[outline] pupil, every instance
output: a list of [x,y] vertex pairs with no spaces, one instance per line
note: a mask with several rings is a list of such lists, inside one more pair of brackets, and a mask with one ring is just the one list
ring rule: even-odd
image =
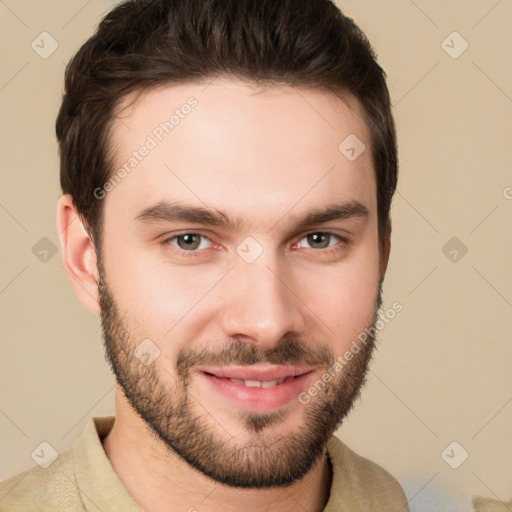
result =
[[322,246],[320,247],[315,247],[316,248],[322,248],[326,247],[325,243],[328,238],[326,234],[322,233],[316,233],[308,236],[310,236],[310,243],[313,247],[316,245],[314,244],[319,244]]
[[182,235],[179,240],[183,240],[183,243],[178,245],[184,245],[184,247],[182,246],[181,248],[189,249],[193,248],[193,249],[197,248],[198,244],[199,244],[197,239],[198,239],[197,235],[189,234],[185,234],[187,235]]

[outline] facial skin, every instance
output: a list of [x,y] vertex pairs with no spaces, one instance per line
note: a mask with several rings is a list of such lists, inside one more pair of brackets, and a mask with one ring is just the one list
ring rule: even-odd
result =
[[[60,199],[58,216],[65,269],[84,307],[101,314],[107,355],[117,379],[115,426],[103,445],[124,485],[148,511],[183,502],[184,510],[194,505],[192,498],[206,481],[214,492],[199,510],[236,509],[293,510],[297,500],[321,511],[328,497],[330,468],[323,454],[326,442],[352,405],[362,384],[373,346],[371,341],[309,404],[301,404],[296,397],[318,380],[361,332],[374,324],[389,252],[389,238],[379,252],[375,174],[372,166],[368,133],[358,101],[349,97],[350,106],[334,96],[317,90],[278,87],[261,88],[224,77],[207,84],[175,85],[146,93],[120,111],[110,131],[118,169],[157,127],[192,96],[198,103],[103,199],[104,219],[100,262],[81,222],[71,222],[75,211],[68,195]],[[147,210],[165,202],[220,211],[236,225],[232,228],[189,220],[163,220],[163,208]],[[347,217],[298,227],[297,221],[308,213],[343,203],[353,205]],[[238,380],[274,380],[276,375],[298,374],[294,381],[266,389],[249,388],[233,382],[226,387],[226,373]],[[350,133],[365,142],[367,149],[352,163],[337,148]],[[135,356],[142,340],[160,355],[147,366]],[[292,387],[292,398],[275,393],[280,386]]]

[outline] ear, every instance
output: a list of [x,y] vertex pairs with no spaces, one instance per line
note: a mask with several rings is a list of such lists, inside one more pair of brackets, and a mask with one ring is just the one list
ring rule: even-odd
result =
[[57,209],[57,228],[62,257],[62,264],[67,278],[75,292],[81,304],[89,311],[95,314],[99,314],[101,310],[99,303],[99,299],[97,282],[99,278],[95,248],[94,243],[85,229],[70,195],[66,194],[59,198]]
[[385,224],[384,230],[384,234],[380,243],[380,277],[381,281],[383,280],[386,272],[389,260],[391,245],[391,221],[392,220],[388,219]]

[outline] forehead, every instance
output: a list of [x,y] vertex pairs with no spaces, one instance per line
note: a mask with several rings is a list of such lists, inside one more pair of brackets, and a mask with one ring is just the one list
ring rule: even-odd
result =
[[[224,78],[209,82],[166,86],[124,99],[111,125],[109,141],[115,160],[106,201],[111,208],[122,207],[122,211],[133,213],[162,200],[180,200],[209,206],[260,222],[265,214],[281,214],[293,208],[297,214],[309,207],[318,207],[325,203],[342,200],[355,200],[365,204],[370,211],[376,208],[376,193],[369,138],[360,103],[348,94],[345,101],[332,94],[318,90],[283,86],[259,86]],[[353,148],[358,153],[366,147],[355,160]]]

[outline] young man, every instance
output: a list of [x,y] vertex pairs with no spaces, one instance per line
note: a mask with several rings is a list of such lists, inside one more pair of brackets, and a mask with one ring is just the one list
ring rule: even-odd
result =
[[408,511],[406,498],[398,482],[382,468],[356,454],[333,435],[359,394],[374,347],[376,322],[390,249],[390,205],[398,177],[395,132],[384,74],[362,32],[328,0],[159,0],[124,2],[109,13],[66,68],[66,91],[57,121],[63,192],[57,214],[64,268],[83,307],[101,316],[107,358],[116,377],[116,417],[92,418],[76,444],[45,469],[36,467],[3,483],[0,510],[177,511]]

